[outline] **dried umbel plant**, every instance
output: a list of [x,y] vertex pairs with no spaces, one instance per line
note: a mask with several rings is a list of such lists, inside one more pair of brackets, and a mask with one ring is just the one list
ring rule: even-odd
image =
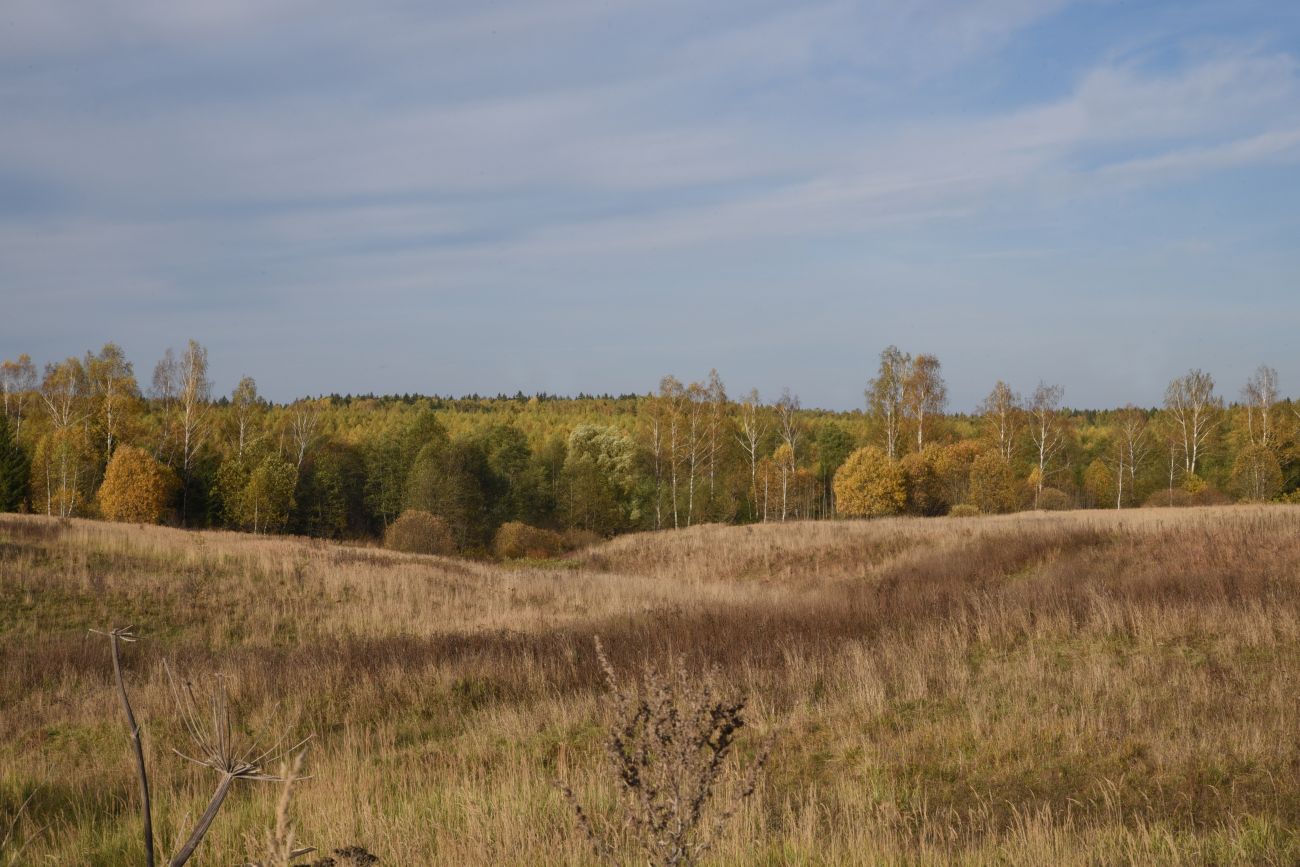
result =
[[[606,746],[620,792],[621,824],[651,865],[694,865],[709,848],[717,833],[754,791],[769,754],[765,746],[738,790],[722,804],[712,803],[739,730],[745,725],[743,700],[720,698],[714,688],[716,670],[689,672],[683,660],[672,656],[664,670],[647,662],[629,690],[623,688],[598,639],[595,652],[606,679],[609,725]],[[570,787],[562,781],[559,785],[574,810],[579,825],[601,859],[615,860],[614,828],[598,827],[591,814],[584,810]]]
[[[181,757],[218,772],[219,780],[207,807],[178,851],[168,862],[169,867],[180,867],[188,862],[211,826],[235,781],[284,781],[281,776],[264,773],[265,763],[284,759],[306,744],[305,740],[285,749],[283,736],[264,749],[256,739],[246,740],[238,737],[224,680],[220,678],[204,701],[197,699],[192,683],[177,681],[168,666],[167,674],[180,716],[191,741],[190,753],[173,750]],[[132,627],[121,627],[95,633],[110,637],[116,683],[133,744],[137,774],[140,783],[144,833],[145,864],[150,867],[155,863],[155,849],[147,768],[145,763],[140,728],[133,712],[121,670],[120,644],[137,640]]]

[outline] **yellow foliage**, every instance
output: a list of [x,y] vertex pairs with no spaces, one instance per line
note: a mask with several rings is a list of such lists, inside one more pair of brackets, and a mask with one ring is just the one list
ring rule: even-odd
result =
[[406,510],[388,528],[385,534],[385,546],[391,549],[411,553],[445,555],[450,555],[456,553],[456,544],[447,523],[443,518],[422,510]]
[[906,476],[901,467],[881,450],[874,447],[865,447],[853,452],[835,474],[833,485],[839,513],[843,515],[872,517],[891,515],[901,512],[907,500]]
[[534,559],[546,559],[556,557],[564,551],[565,541],[561,535],[552,531],[535,527],[516,521],[504,523],[497,531],[494,542],[494,549],[497,556],[503,559],[517,559],[526,557]]
[[179,483],[174,473],[142,449],[124,445],[116,449],[107,467],[104,479],[98,494],[99,505],[104,517],[115,521],[156,524],[164,521]]

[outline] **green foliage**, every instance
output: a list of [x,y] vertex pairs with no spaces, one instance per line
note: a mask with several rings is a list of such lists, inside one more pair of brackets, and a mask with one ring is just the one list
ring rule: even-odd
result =
[[405,508],[425,511],[440,517],[447,523],[458,548],[465,550],[485,548],[494,528],[487,504],[486,490],[491,481],[487,459],[480,444],[474,440],[460,438],[446,444],[434,440],[422,448],[416,458],[407,481]]
[[605,535],[634,527],[642,514],[636,500],[635,449],[632,440],[615,428],[581,424],[570,434],[561,480],[563,510],[567,521],[571,526]]
[[13,437],[10,424],[6,417],[0,415],[0,511],[19,511],[25,502],[31,471],[31,465],[26,453]]
[[365,507],[365,462],[360,450],[347,443],[328,443],[304,460],[295,494],[294,529],[301,534],[327,538],[355,537],[365,534],[368,522]]
[[297,468],[274,452],[267,452],[260,456],[247,452],[243,458],[229,459],[222,464],[216,475],[213,494],[220,503],[223,516],[230,525],[257,532],[278,532],[285,527],[294,504],[294,493],[297,483]]

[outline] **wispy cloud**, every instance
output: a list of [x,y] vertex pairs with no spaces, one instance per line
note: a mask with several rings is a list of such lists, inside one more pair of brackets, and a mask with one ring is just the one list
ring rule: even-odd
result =
[[[13,0],[0,32],[0,293],[24,300],[23,320],[0,325],[4,344],[73,339],[66,312],[74,299],[96,324],[110,324],[127,301],[123,328],[199,310],[208,324],[245,310],[304,311],[353,323],[369,319],[364,303],[409,305],[450,304],[471,320],[493,303],[544,308],[550,299],[609,312],[656,280],[709,287],[720,310],[728,293],[765,292],[806,266],[810,249],[836,258],[823,279],[858,273],[868,285],[933,281],[939,292],[1007,278],[1008,262],[1064,267],[1079,239],[1100,237],[1110,222],[1096,213],[1121,196],[1130,210],[1172,189],[1194,191],[1227,170],[1286,171],[1300,152],[1300,75],[1295,54],[1242,16],[1204,19],[1227,32],[1162,29],[1179,11],[1130,18],[1126,5],[1082,0],[818,0],[808,3],[660,0],[362,4],[295,0],[178,4],[133,0],[107,5],[67,0]],[[1004,227],[1045,233],[1057,224],[1068,237],[1012,238],[965,258],[968,275],[944,270],[934,262]],[[755,313],[745,333],[769,333]]]

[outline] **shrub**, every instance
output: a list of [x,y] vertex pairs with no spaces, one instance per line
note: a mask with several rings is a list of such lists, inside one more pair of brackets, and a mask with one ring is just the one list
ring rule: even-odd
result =
[[604,542],[604,537],[595,532],[580,528],[569,528],[562,532],[565,549],[570,551],[588,547]]
[[969,490],[971,503],[984,513],[1000,513],[1013,511],[1017,497],[1016,480],[1014,473],[1004,458],[996,452],[988,452],[977,457],[971,464]]
[[563,536],[552,531],[535,527],[516,521],[504,523],[497,531],[494,542],[494,551],[500,559],[517,559],[526,557],[536,559],[546,559],[558,556],[565,548]]
[[962,503],[953,507],[948,514],[950,517],[959,518],[979,517],[982,513],[978,507],[968,503]]
[[904,508],[907,500],[906,476],[902,468],[881,450],[874,447],[864,447],[852,453],[835,474],[833,485],[838,511],[845,516],[875,517],[896,514]]
[[456,546],[448,525],[442,518],[422,510],[405,510],[385,532],[385,546],[391,549],[409,553],[447,555],[455,553]]
[[104,517],[114,521],[155,524],[161,523],[167,514],[173,498],[179,487],[179,481],[173,472],[142,449],[125,445],[117,448],[108,464],[103,482],[98,493],[99,505]]
[[1062,511],[1072,508],[1071,498],[1062,490],[1050,487],[1044,487],[1039,494],[1037,508],[1044,511]]
[[949,505],[945,498],[944,487],[936,469],[936,463],[939,449],[930,445],[922,452],[909,453],[898,462],[905,476],[906,492],[906,511],[910,514],[921,516],[934,516],[944,514]]

